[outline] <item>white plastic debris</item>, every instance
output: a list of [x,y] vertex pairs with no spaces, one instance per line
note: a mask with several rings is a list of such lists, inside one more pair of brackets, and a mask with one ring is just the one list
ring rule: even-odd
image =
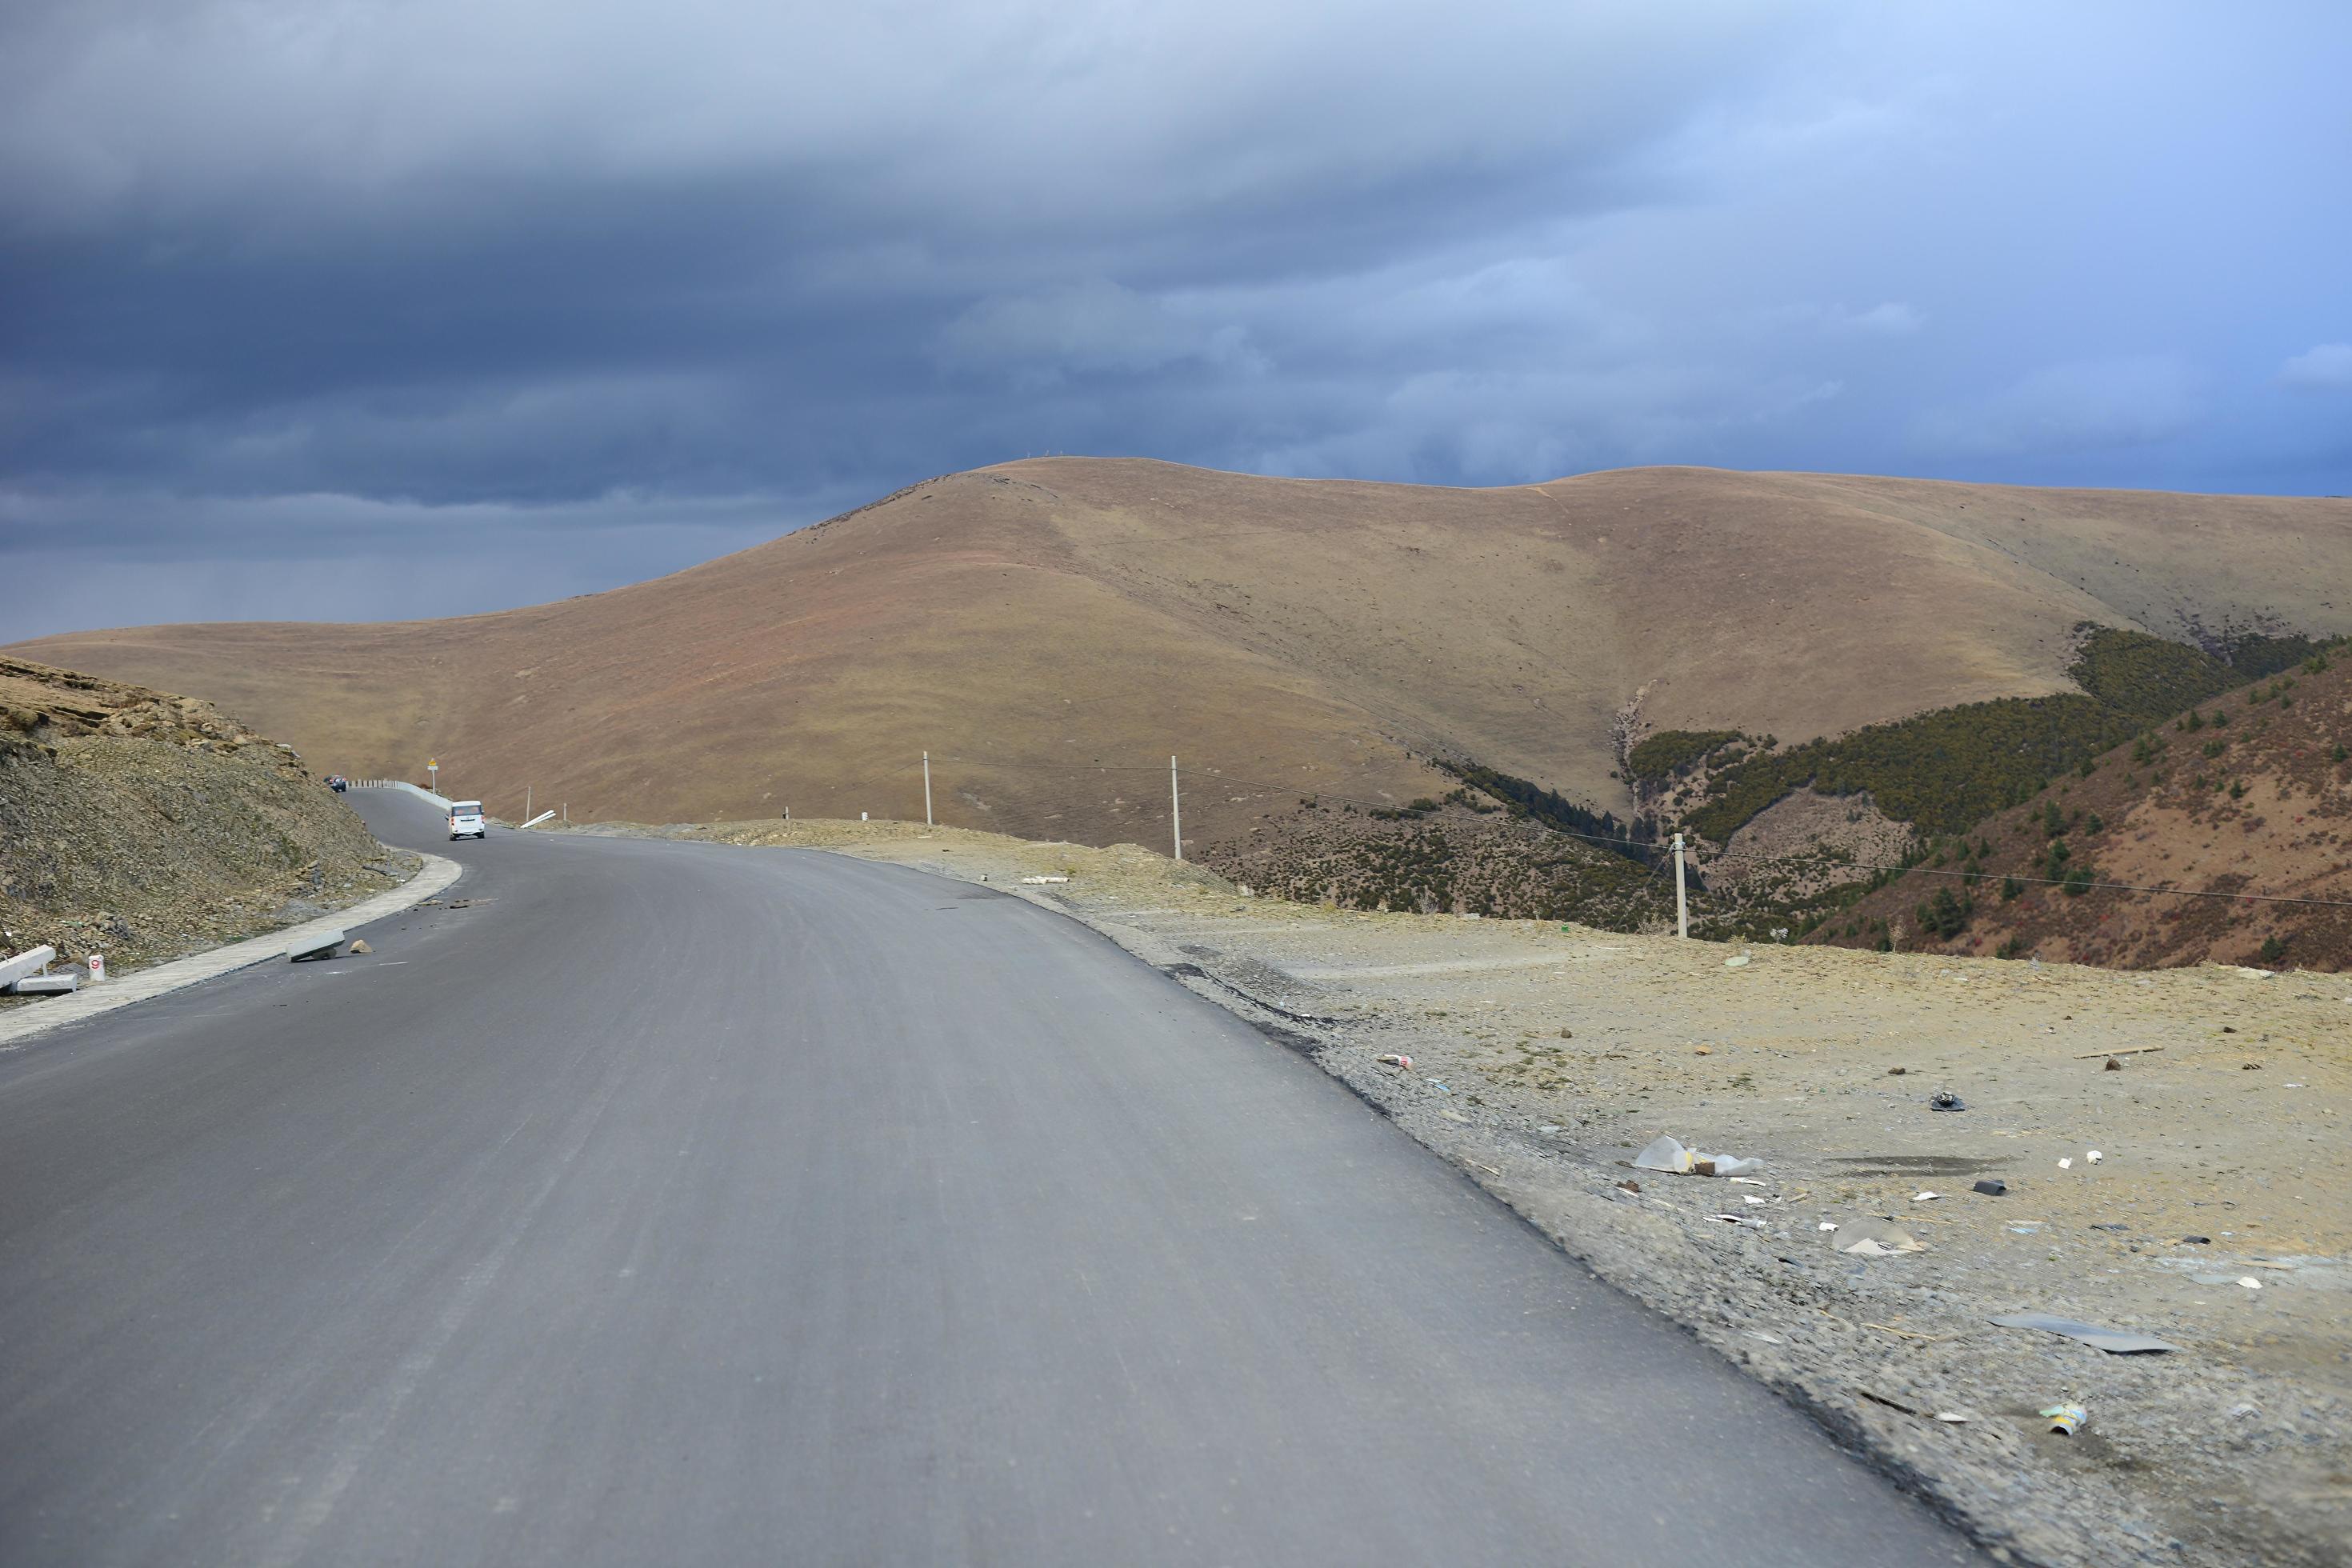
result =
[[2241,1277],[2235,1281],[2239,1286],[2251,1289],[2259,1290],[2263,1288],[2262,1280],[2252,1277]]
[[1830,1243],[1835,1250],[1844,1254],[1867,1257],[1885,1257],[1925,1251],[1927,1247],[1902,1227],[1890,1222],[1874,1219],[1862,1219],[1852,1222],[1845,1233]]
[[1840,1226],[1834,1222],[1825,1222],[1819,1223],[1817,1228],[1822,1232],[1835,1232]]
[[2058,1168],[2064,1170],[2070,1169],[2074,1162],[2070,1156],[2060,1159],[2057,1163]]
[[1724,966],[1727,968],[1738,968],[1747,966],[1750,962],[1750,954],[1743,953],[1724,961]]
[[2100,1163],[2104,1157],[2102,1152],[2095,1149],[2087,1152],[2085,1157],[2087,1163]]
[[1912,1202],[1916,1203],[1939,1200],[1942,1194],[1930,1191],[1923,1191],[1913,1195]]
[[1686,1147],[1673,1136],[1661,1136],[1639,1152],[1631,1163],[1635,1168],[1669,1173],[1729,1177],[1761,1169],[1761,1159],[1712,1154]]
[[1950,1424],[1968,1424],[1975,1418],[1968,1412],[1937,1412],[1934,1417],[1937,1421]]

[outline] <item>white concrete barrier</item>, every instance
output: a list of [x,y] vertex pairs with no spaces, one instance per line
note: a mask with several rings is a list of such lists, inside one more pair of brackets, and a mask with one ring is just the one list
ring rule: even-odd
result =
[[44,945],[0,961],[0,986],[37,973],[56,957],[54,946]]

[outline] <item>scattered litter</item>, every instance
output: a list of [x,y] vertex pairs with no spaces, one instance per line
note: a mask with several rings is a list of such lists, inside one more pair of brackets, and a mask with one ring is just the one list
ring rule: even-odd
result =
[[1939,1422],[1957,1425],[1969,1423],[1975,1418],[1968,1412],[1937,1412],[1934,1418]]
[[2086,1162],[2090,1163],[2096,1163],[2101,1162],[2104,1157],[2102,1152],[2095,1148],[2087,1152],[2085,1157]]
[[1474,1160],[1465,1163],[1492,1175],[1499,1177],[1503,1173],[1498,1168],[1487,1165]]
[[1452,1093],[1449,1086],[1441,1080],[1431,1079],[1427,1081],[1430,1087],[1439,1092],[1447,1093]]
[[1738,968],[1747,966],[1750,962],[1750,954],[1743,953],[1724,961],[1724,966],[1727,968]]
[[1762,1228],[1762,1222],[1752,1217],[1725,1213],[1718,1213],[1711,1216],[1719,1221],[1738,1226]]
[[1762,1168],[1761,1159],[1710,1154],[1686,1147],[1672,1136],[1661,1136],[1637,1154],[1632,1163],[1635,1168],[1709,1176],[1731,1176]]
[[1412,1058],[1409,1055],[1394,1054],[1378,1055],[1374,1059],[1377,1064],[1393,1066],[1404,1071],[1412,1071],[1413,1068]]
[[2233,1417],[2242,1417],[2258,1413],[2258,1406],[2249,1403],[2242,1403],[2231,1407],[2228,1414]]
[[1840,1228],[1835,1222],[1825,1222],[1819,1223],[1817,1228],[1822,1232],[1833,1232]]
[[1864,1388],[1857,1387],[1855,1392],[1863,1398],[1906,1415],[1923,1418],[1927,1413]]
[[1786,1345],[1788,1342],[1780,1337],[1757,1331],[1744,1331],[1744,1336],[1768,1343],[1777,1345]]
[[2100,1057],[2114,1058],[2160,1051],[2166,1047],[2158,1045],[2078,1054],[2074,1059],[2090,1059]]
[[1022,878],[1023,885],[1041,885],[1067,883],[1070,879],[1066,875],[1037,875]]
[[2037,1235],[2042,1227],[2042,1222],[2029,1222],[2024,1224],[2009,1226],[2011,1233],[2025,1236]]
[[2299,1082],[2288,1082],[2282,1086],[2286,1089],[2299,1089],[2306,1087],[2305,1084]]
[[1906,1076],[1907,1068],[1900,1065],[1888,1069],[1887,1076]]
[[2208,1246],[2211,1245],[2211,1237],[2204,1235],[2189,1235],[2180,1238],[2180,1244]]
[[2257,1290],[2262,1289],[2263,1286],[2261,1279],[2250,1276],[2239,1278],[2235,1282],[2240,1286],[2246,1289]]
[[1938,1091],[1931,1097],[1929,1104],[1932,1110],[1956,1112],[1967,1110],[1965,1103],[1958,1095],[1946,1091]]
[[1537,1129],[1538,1133],[1547,1135],[1557,1134],[1563,1131],[1559,1124],[1540,1124]]
[[2263,1070],[2263,1064],[2252,1061],[2248,1061],[2242,1064],[2242,1071],[2251,1071]]
[[2072,1157],[2062,1157],[2057,1163],[2058,1168],[2062,1170],[2071,1169],[2073,1163]]
[[2006,1192],[2005,1181],[1998,1179],[1983,1179],[1976,1182],[1971,1188],[1974,1192],[1987,1195],[2004,1195]]
[[1747,1176],[1729,1176],[1725,1179],[1739,1184],[1744,1184],[1768,1187],[1769,1184],[1759,1179]]
[[1743,1202],[1748,1205],[1763,1205],[1768,1204],[1768,1199],[1752,1194],[1742,1194]]
[[1995,1317],[1987,1320],[1995,1325],[2046,1331],[2070,1338],[2113,1354],[2121,1354],[2179,1351],[2183,1348],[2155,1337],[2126,1331],[2107,1328],[2042,1313],[2027,1313]]
[[1628,1179],[1616,1183],[1616,1189],[1638,1194],[1643,1189],[1637,1180]]
[[2050,1423],[2049,1430],[2053,1433],[2073,1436],[2087,1420],[2087,1411],[2078,1405],[2062,1404],[2042,1409],[2038,1415]]
[[1866,1219],[1853,1222],[1844,1233],[1832,1242],[1832,1248],[1842,1253],[1867,1257],[1882,1257],[1925,1251],[1927,1247],[1901,1226],[1888,1222]]
[[2095,1230],[2113,1232],[2127,1232],[2129,1228],[2126,1225],[2116,1223],[2094,1223],[2088,1227]]
[[1913,1195],[1911,1201],[1916,1203],[1939,1200],[1942,1194],[1930,1191],[1923,1191]]

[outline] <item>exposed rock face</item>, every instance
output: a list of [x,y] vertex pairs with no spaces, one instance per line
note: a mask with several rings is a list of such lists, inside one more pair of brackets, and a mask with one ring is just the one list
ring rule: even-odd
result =
[[119,970],[250,934],[389,885],[383,850],[340,799],[304,772],[299,756],[201,701],[14,659],[0,658],[0,946],[15,952],[47,942],[75,962],[96,951]]

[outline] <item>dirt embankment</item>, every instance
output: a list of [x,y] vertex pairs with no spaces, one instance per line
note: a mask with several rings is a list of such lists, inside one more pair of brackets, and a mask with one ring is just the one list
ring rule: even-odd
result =
[[382,890],[405,876],[342,801],[304,772],[299,757],[200,701],[12,659],[0,658],[0,945],[13,952],[47,943],[71,963],[102,952],[111,968],[131,968],[255,934]]
[[[2207,968],[2135,975],[2072,965],[1689,942],[1527,921],[1350,912],[1242,895],[1231,881],[1129,845],[1098,850],[897,824],[802,822],[654,829],[672,836],[834,849],[1009,888],[1073,914],[1317,1061],[1598,1270],[1800,1404],[2011,1560],[2069,1565],[2343,1563],[2352,1548],[2352,1212],[2339,1176],[2352,1094],[2352,989],[2339,978]],[[1658,1134],[1764,1163],[1749,1182],[1635,1171],[1626,1163]],[[2158,1335],[2178,1351],[2122,1356],[1989,1318],[2038,1311]],[[1925,1247],[1858,1257],[1833,1246],[1891,1224]],[[2037,1412],[2069,1402],[2089,1412],[2078,1436],[2057,1436]]]

